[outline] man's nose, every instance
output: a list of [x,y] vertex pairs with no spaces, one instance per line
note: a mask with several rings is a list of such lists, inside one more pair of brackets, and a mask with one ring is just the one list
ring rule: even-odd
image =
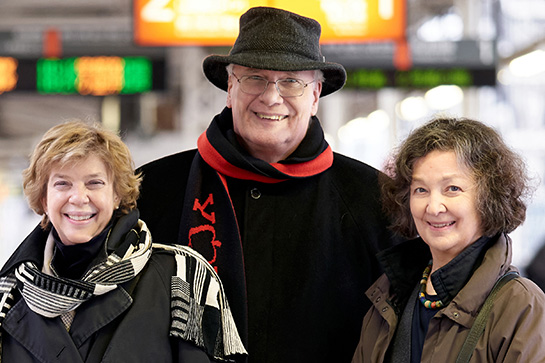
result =
[[274,82],[269,82],[260,96],[261,99],[268,105],[272,105],[276,103],[280,103],[283,102],[283,98],[280,94],[276,83]]

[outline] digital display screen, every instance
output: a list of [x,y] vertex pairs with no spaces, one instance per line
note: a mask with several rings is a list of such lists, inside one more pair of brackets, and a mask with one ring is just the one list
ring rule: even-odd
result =
[[7,92],[12,91],[16,88],[18,80],[18,74],[17,72],[18,62],[15,58],[9,57],[0,57],[0,94]]
[[317,20],[322,28],[321,43],[340,43],[400,39],[404,37],[406,20],[406,0],[351,0],[347,1],[331,0],[230,0],[215,1],[203,0],[199,1],[135,0],[133,9],[134,29],[134,37],[136,44],[144,46],[203,45],[214,46],[228,46],[233,44],[239,32],[239,17],[251,7],[266,6],[284,9]]
[[432,88],[441,85],[456,85],[461,87],[482,86],[492,86],[496,85],[496,70],[493,68],[479,69],[457,68],[428,68],[424,69],[412,69],[404,71],[395,70],[373,69],[365,69],[347,70],[347,80],[345,88],[370,89],[379,89],[387,87],[406,88]]
[[88,56],[58,59],[54,58],[43,58],[28,60],[19,60],[9,57],[0,57],[0,92],[21,91],[36,91],[42,94],[74,94],[100,96],[119,94],[136,94],[159,90],[163,90],[165,85],[165,66],[163,60],[153,60],[146,57]]

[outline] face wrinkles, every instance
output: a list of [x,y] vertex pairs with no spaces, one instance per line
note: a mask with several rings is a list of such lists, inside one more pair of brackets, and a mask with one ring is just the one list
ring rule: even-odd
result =
[[119,199],[114,191],[112,179],[104,163],[96,155],[90,155],[84,160],[62,166],[54,165],[47,183],[47,192],[42,202],[51,222],[58,233],[62,243],[66,245],[85,243],[102,232],[112,217],[114,209],[118,206]]
[[476,203],[477,193],[475,182],[468,168],[460,165],[454,151],[433,151],[415,162],[413,172],[410,195],[410,208],[419,236],[429,245],[433,258],[433,270],[437,269],[450,261],[469,245],[476,241],[482,234],[481,222]]
[[[321,82],[314,82],[305,87],[303,96],[283,98],[279,95],[274,85],[270,83],[261,95],[250,95],[241,91],[240,85],[234,77],[230,76],[228,83],[227,107],[232,109],[234,130],[239,140],[252,156],[273,163],[284,159],[295,150],[306,134],[311,116],[315,115],[317,111],[321,89]],[[314,71],[281,72],[277,71],[260,70],[234,65],[233,72],[239,78],[250,75],[260,76],[272,82],[279,79],[292,78],[298,78],[307,83],[314,80]]]

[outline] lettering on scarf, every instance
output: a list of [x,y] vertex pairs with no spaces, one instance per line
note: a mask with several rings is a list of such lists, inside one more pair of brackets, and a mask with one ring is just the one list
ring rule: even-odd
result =
[[216,239],[216,231],[214,225],[216,221],[215,216],[215,212],[209,211],[214,203],[212,194],[209,195],[205,202],[202,205],[198,198],[195,198],[193,207],[193,211],[198,211],[203,218],[207,221],[200,225],[193,227],[189,230],[189,241],[188,245],[203,255],[218,273],[217,265],[215,265],[217,256],[217,248],[221,247],[221,242]]

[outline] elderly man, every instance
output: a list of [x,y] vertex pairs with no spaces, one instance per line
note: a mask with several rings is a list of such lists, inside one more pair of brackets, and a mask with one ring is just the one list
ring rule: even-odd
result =
[[357,344],[363,316],[369,307],[363,292],[381,274],[374,253],[394,242],[381,212],[377,182],[378,172],[369,166],[333,152],[327,143],[316,115],[320,98],[342,88],[347,76],[341,64],[326,62],[319,48],[320,26],[315,20],[279,9],[256,7],[241,16],[239,35],[229,55],[210,55],[203,62],[204,74],[214,85],[227,92],[226,108],[213,119],[209,127],[198,139],[198,150],[186,151],[157,160],[142,167],[144,178],[139,208],[153,234],[155,242],[189,245],[205,256],[221,277],[237,327],[247,349],[249,362],[349,362]]

